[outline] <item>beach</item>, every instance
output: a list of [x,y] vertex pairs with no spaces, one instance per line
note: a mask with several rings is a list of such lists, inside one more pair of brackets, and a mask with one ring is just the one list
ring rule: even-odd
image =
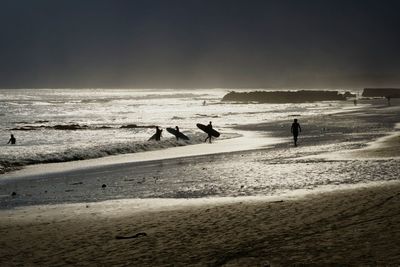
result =
[[[0,220],[1,248],[0,264],[6,266],[64,266],[68,265],[81,266],[267,266],[309,265],[327,266],[380,266],[397,265],[400,261],[399,253],[400,227],[400,186],[397,182],[383,185],[375,185],[303,196],[289,196],[270,199],[244,199],[230,203],[208,202],[168,203],[168,199],[160,203],[148,204],[136,209],[134,200],[30,208],[3,212]],[[140,233],[146,233],[135,238],[125,239],[115,239],[119,236],[128,237]]]
[[[233,148],[251,135],[216,142],[213,154],[200,152],[215,144],[204,144],[169,148],[160,153],[144,152],[148,159],[131,154],[87,161],[29,166],[22,170],[5,174],[1,179],[0,242],[0,264],[10,266],[64,266],[68,265],[83,266],[99,265],[126,266],[276,266],[298,265],[381,266],[400,264],[399,223],[400,186],[398,118],[399,107],[373,106],[327,114],[303,116],[299,118],[303,130],[298,147],[293,147],[286,120],[236,126],[233,130],[255,132],[261,135],[253,147]],[[169,157],[167,153],[188,153],[183,157]]]
[[46,1],[5,1],[1,7],[0,82],[0,267],[67,267],[71,266],[138,267],[205,267],[400,266],[400,1],[160,1]]

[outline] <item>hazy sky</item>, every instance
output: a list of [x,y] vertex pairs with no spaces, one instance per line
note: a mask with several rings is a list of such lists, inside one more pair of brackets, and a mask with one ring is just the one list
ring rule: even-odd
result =
[[264,0],[192,0],[127,1],[119,0],[0,0],[0,88],[36,87],[57,88],[61,87],[146,88],[164,88],[187,87],[197,88],[224,87],[338,87],[400,86],[400,1],[338,0],[278,0],[274,1]]

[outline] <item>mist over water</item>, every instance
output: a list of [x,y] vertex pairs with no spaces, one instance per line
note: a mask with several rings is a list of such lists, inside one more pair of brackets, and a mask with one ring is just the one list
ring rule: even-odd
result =
[[[330,113],[335,112],[344,107],[351,106],[349,102],[328,102],[295,104],[240,104],[219,101],[230,89],[182,90],[97,89],[22,89],[18,90],[0,90],[0,164],[22,165],[49,162],[58,162],[100,157],[119,154],[160,149],[168,147],[198,143],[204,140],[204,133],[197,129],[196,123],[206,124],[211,120],[216,129],[223,133],[221,138],[230,138],[235,136],[235,132],[231,127],[236,125],[285,120],[291,120],[295,116]],[[179,126],[182,131],[192,139],[188,142],[176,142],[174,137],[164,130],[162,142],[147,142],[148,138],[154,133],[153,125],[158,125],[163,128]],[[6,144],[12,132],[17,139],[17,145],[11,146]],[[120,128],[133,124],[144,127],[130,128]],[[71,131],[71,127],[79,128]],[[23,128],[28,130],[15,130]]]

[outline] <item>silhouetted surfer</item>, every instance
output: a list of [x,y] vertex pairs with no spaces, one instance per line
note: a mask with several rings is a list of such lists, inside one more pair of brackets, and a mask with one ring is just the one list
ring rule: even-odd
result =
[[299,132],[301,132],[301,128],[299,122],[298,124],[297,119],[294,119],[294,123],[293,121],[291,128],[291,132],[293,135],[294,141],[294,145],[297,146],[297,140]]
[[11,136],[7,144],[11,144],[10,143],[13,145],[16,144],[16,139],[12,133]]
[[208,138],[209,139],[209,143],[211,143],[211,139],[212,137],[211,133],[212,127],[212,123],[211,120],[207,126],[207,130],[208,130],[207,132],[208,136],[205,140],[206,143]]
[[176,140],[179,140],[179,135],[180,131],[178,126],[175,127],[176,132],[177,132],[175,136],[176,136]]
[[156,134],[155,139],[156,141],[160,141],[161,136],[162,134],[162,130],[158,128],[160,127],[156,126]]

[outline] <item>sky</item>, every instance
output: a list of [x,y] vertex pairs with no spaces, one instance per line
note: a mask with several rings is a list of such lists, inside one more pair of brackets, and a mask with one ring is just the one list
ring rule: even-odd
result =
[[400,86],[400,1],[342,0],[241,0],[128,0],[0,0],[0,88],[290,88],[393,87]]

